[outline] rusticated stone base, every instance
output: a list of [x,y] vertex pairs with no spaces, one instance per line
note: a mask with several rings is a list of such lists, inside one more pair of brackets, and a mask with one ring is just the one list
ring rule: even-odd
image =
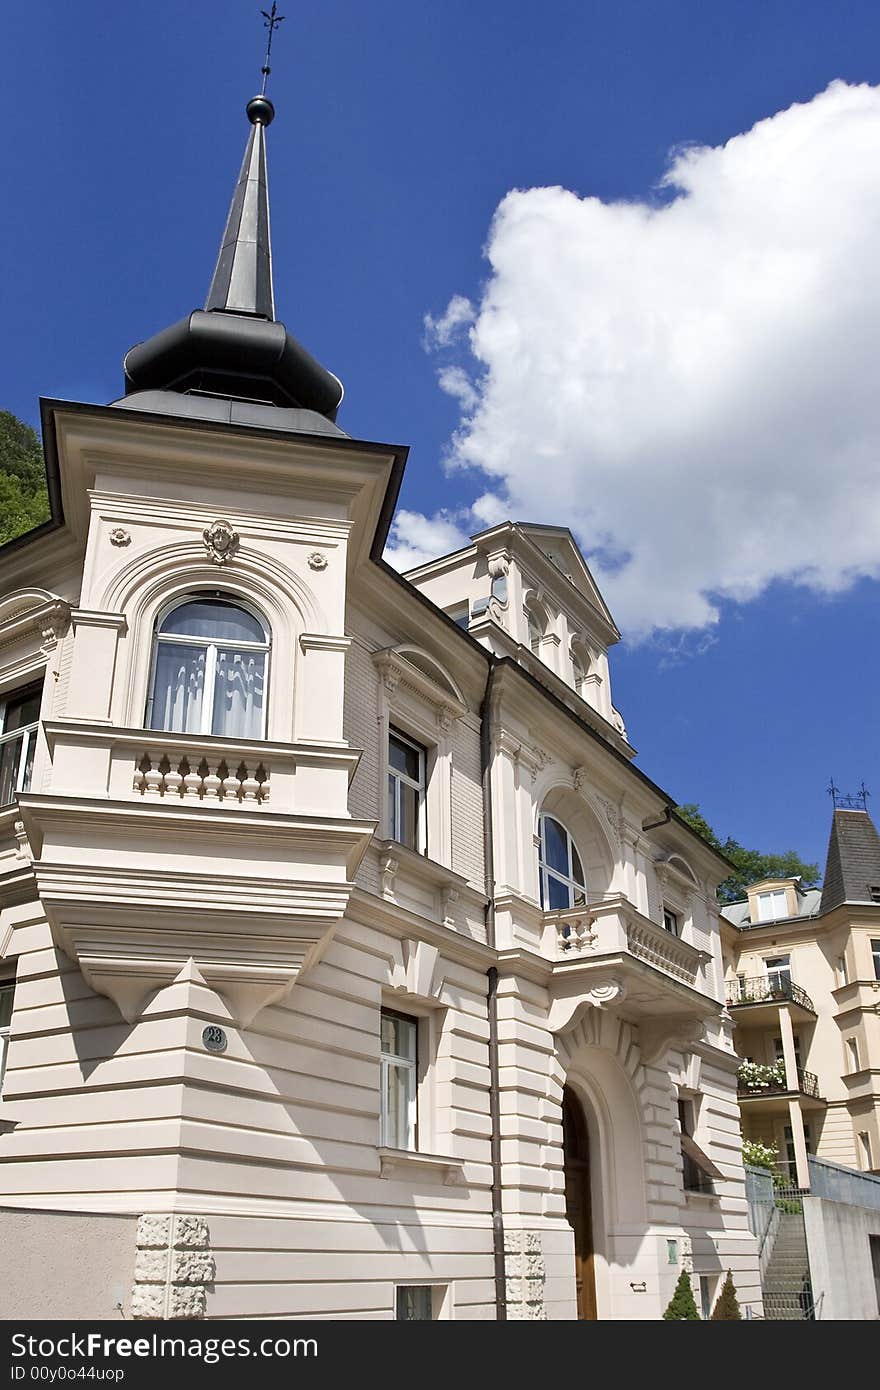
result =
[[209,1246],[209,1231],[205,1218],[189,1215],[151,1215],[143,1215],[138,1221],[134,1284],[130,1309],[134,1318],[199,1319],[205,1317],[207,1288],[214,1278],[215,1266]]
[[547,1316],[544,1303],[545,1279],[545,1264],[539,1234],[515,1230],[505,1232],[505,1261],[507,1316],[509,1320],[545,1320]]

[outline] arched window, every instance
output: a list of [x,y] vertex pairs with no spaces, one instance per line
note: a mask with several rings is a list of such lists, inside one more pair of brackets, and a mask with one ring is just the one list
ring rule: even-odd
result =
[[147,726],[152,729],[255,739],[264,738],[266,682],[270,635],[262,620],[236,602],[219,594],[203,594],[192,596],[166,612],[157,625],[154,654],[152,690],[147,709]]
[[586,904],[586,890],[585,877],[578,852],[570,834],[562,824],[550,815],[542,814],[539,821],[539,860],[541,903],[544,911],[570,908]]
[[527,611],[529,647],[534,655],[540,656],[540,648],[544,633],[544,625],[539,614],[535,608],[530,606]]

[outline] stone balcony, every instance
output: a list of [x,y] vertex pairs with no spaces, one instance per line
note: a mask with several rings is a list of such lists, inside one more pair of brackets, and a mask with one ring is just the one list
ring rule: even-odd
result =
[[675,1039],[684,1040],[700,1036],[704,1021],[720,1016],[723,1002],[711,992],[705,969],[712,956],[648,919],[622,894],[608,894],[573,909],[531,914],[522,899],[502,901],[502,933],[511,940],[511,948],[501,950],[502,968],[525,968],[545,982],[551,996],[551,1028],[564,1032],[587,1007],[614,1009],[627,1019],[640,1024],[646,1055]]
[[374,824],[352,820],[347,809],[348,784],[359,754],[342,744],[260,742],[115,727],[102,723],[60,720],[44,724],[49,764],[35,770],[34,789],[19,799],[29,865],[58,946],[76,962],[94,989],[114,999],[127,1021],[137,1017],[152,992],[171,983],[192,958],[207,985],[223,997],[236,1020],[246,1024],[265,1005],[283,997],[298,974],[320,957],[347,905],[357,868],[369,844]]

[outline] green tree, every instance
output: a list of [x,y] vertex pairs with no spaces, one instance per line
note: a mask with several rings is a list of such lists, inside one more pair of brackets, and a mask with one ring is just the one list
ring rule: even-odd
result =
[[42,448],[37,434],[33,429],[9,412],[0,411],[0,545],[37,526],[48,518],[50,513]]
[[729,1268],[725,1280],[712,1312],[710,1320],[741,1320],[742,1316],[730,1270]]
[[731,836],[722,842],[700,811],[696,803],[686,803],[676,808],[678,815],[684,820],[714,848],[726,855],[736,866],[735,871],[719,885],[717,892],[719,900],[726,904],[745,898],[748,885],[763,879],[801,877],[805,886],[813,886],[819,878],[818,864],[804,862],[793,849],[776,854],[747,849]]
[[701,1320],[696,1305],[692,1288],[689,1277],[686,1271],[682,1268],[675,1290],[669,1303],[662,1316],[663,1320]]

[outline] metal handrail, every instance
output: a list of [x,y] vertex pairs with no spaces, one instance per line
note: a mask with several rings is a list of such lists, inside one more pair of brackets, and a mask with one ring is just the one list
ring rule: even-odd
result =
[[804,990],[789,979],[778,977],[759,976],[747,978],[738,978],[734,981],[729,981],[726,986],[726,1002],[728,1007],[735,1007],[739,1005],[768,1002],[792,1002],[815,1013],[816,1011],[811,1000]]
[[[775,1081],[768,1078],[759,1085],[751,1086],[744,1084],[741,1079],[738,1083],[738,1096],[742,1098],[747,1097],[788,1094],[789,1090],[787,1080]],[[797,1091],[811,1098],[821,1099],[817,1075],[797,1067]]]

